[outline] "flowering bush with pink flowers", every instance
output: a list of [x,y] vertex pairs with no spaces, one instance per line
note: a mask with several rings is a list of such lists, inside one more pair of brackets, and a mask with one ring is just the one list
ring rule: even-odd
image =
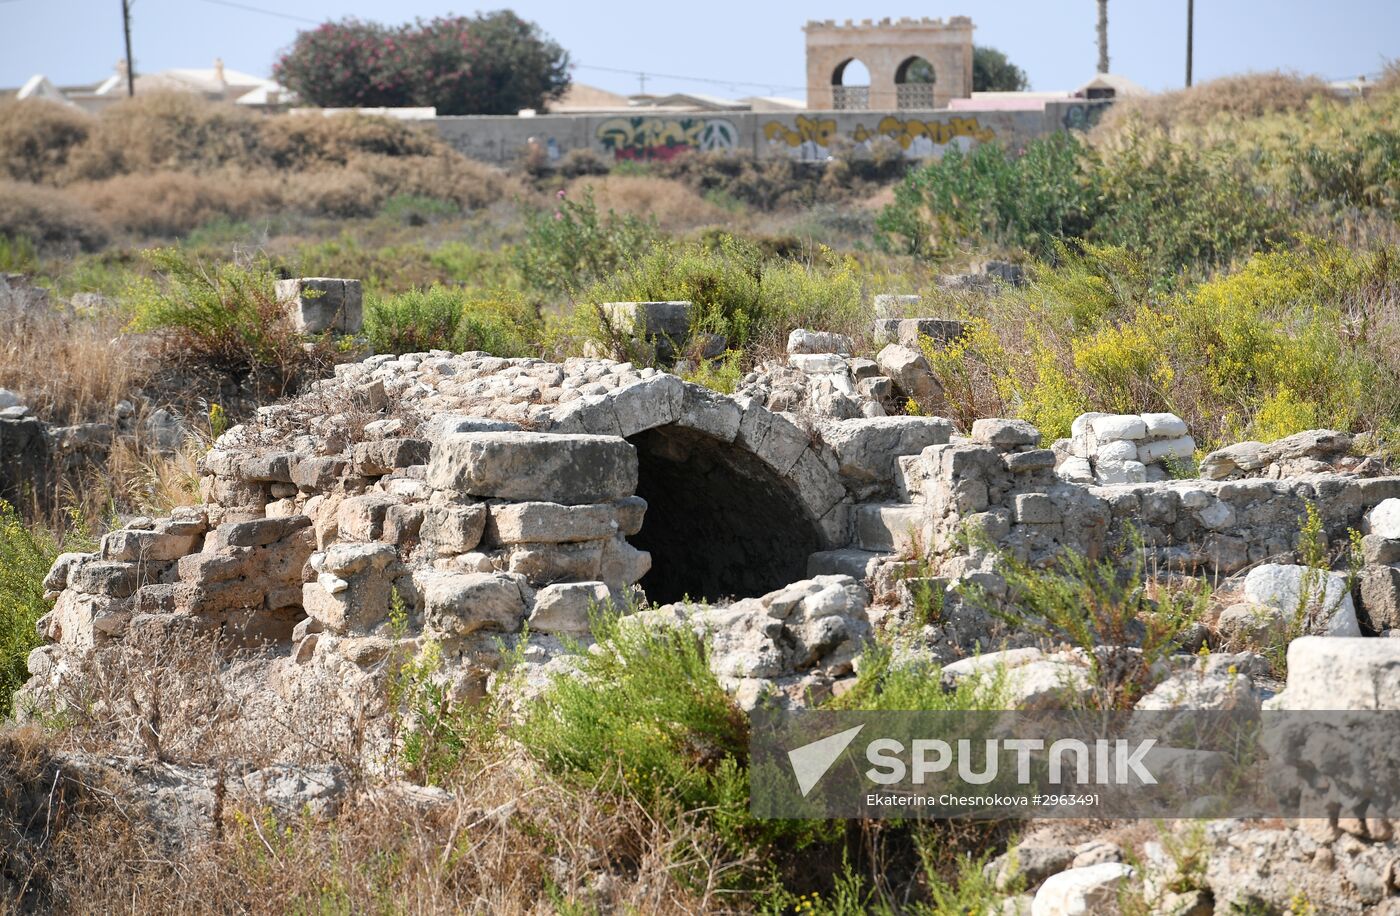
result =
[[348,18],[302,32],[274,67],[275,78],[310,104],[325,107],[436,107],[439,114],[513,114],[523,108],[539,108],[562,95],[569,83],[568,54],[535,25],[505,10],[468,17],[442,17],[393,27]]

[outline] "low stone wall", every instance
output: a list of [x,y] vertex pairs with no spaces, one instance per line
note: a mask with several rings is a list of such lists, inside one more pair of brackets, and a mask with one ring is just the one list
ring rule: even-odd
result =
[[469,157],[499,164],[514,164],[534,146],[545,162],[554,162],[573,149],[589,149],[615,160],[664,160],[693,151],[743,153],[764,157],[785,157],[818,163],[844,148],[862,149],[880,141],[896,144],[909,159],[936,158],[952,145],[965,151],[976,144],[995,141],[1011,149],[1048,132],[1091,127],[1108,103],[1082,100],[1049,101],[1043,111],[927,111],[695,112],[579,115],[499,116],[446,116],[433,119],[433,125],[450,145]]

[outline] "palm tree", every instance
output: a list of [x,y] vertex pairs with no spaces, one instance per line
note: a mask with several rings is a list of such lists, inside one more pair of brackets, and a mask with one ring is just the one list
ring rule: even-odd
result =
[[1108,27],[1107,10],[1108,0],[1097,0],[1098,13],[1097,28],[1098,54],[1098,65],[1097,69],[1099,73],[1109,73],[1108,40]]

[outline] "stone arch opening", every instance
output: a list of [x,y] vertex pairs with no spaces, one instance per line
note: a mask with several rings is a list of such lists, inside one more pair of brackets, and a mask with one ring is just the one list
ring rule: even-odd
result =
[[935,107],[934,88],[936,80],[936,75],[933,65],[926,59],[920,56],[912,56],[907,58],[897,67],[895,75],[897,108],[902,109],[930,109]]
[[869,68],[860,60],[853,57],[840,62],[833,71],[831,78],[834,108],[841,110],[861,110],[869,108],[870,87],[871,81]]
[[792,485],[750,451],[693,429],[671,424],[642,431],[627,438],[637,449],[639,464],[638,494],[649,503],[641,531],[629,539],[634,546],[652,553],[652,567],[640,583],[651,601],[665,603],[686,598],[711,600],[758,596],[805,577],[808,555],[823,548],[820,528]]

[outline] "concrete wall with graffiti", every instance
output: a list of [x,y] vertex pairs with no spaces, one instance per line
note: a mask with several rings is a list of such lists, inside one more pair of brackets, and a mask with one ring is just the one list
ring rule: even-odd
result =
[[1087,128],[1096,122],[1106,103],[1071,100],[1048,103],[1044,111],[855,111],[784,113],[705,113],[590,115],[549,115],[524,118],[476,116],[440,117],[433,122],[446,140],[462,154],[503,165],[520,159],[533,148],[548,161],[558,160],[570,150],[587,148],[616,160],[666,160],[695,151],[736,151],[761,156],[784,156],[806,161],[821,161],[843,149],[868,150],[876,143],[897,144],[908,158],[940,157],[952,145],[966,151],[978,143],[997,142],[1013,148],[1048,132]]

